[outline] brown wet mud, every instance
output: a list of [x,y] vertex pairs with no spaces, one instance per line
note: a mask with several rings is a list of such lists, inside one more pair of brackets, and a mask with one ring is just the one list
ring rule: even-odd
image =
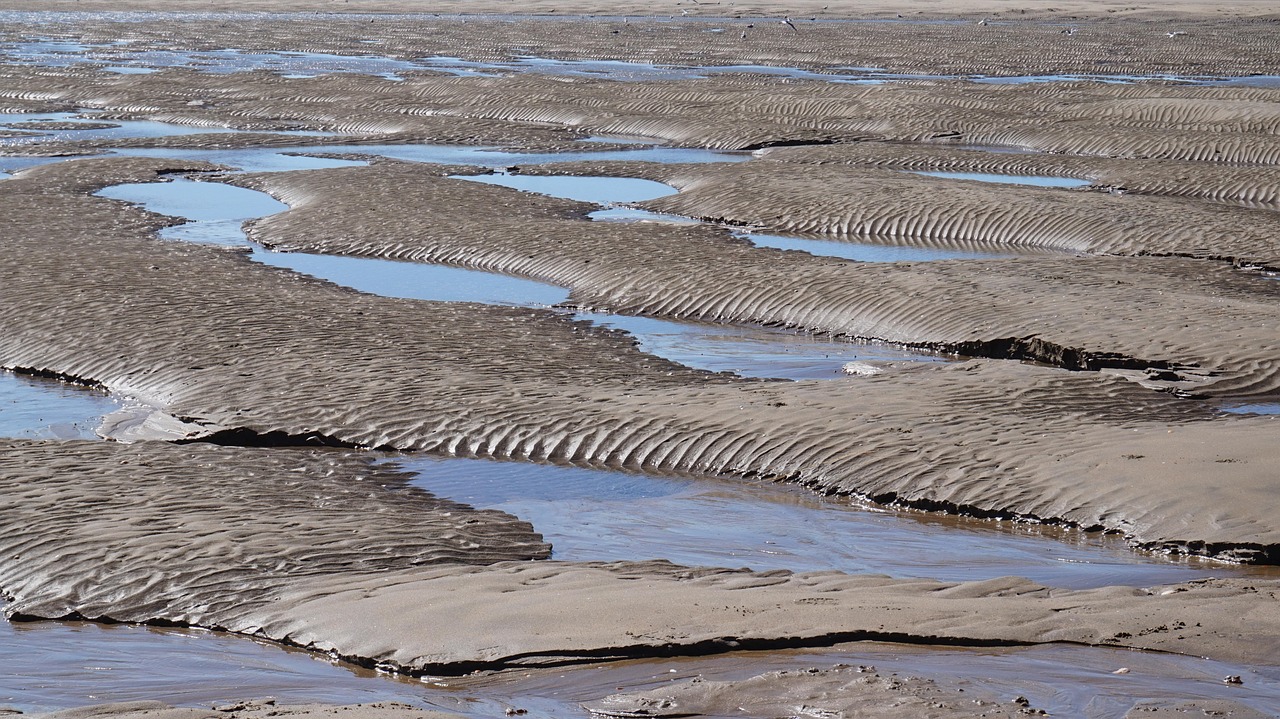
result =
[[[1265,716],[1276,707],[1276,581],[1267,570],[1145,560],[1095,534],[1138,549],[1275,565],[1275,419],[1267,412],[1278,386],[1275,260],[1275,88],[1207,83],[1240,72],[1278,74],[1266,23],[1242,22],[1146,9],[1147,19],[890,23],[681,19],[272,16],[185,16],[161,28],[142,16],[0,14],[0,43],[63,42],[5,64],[4,110],[48,118],[11,121],[0,193],[0,366],[94,384],[158,412],[116,426],[176,419],[189,439],[262,448],[80,442],[8,443],[4,449],[8,536],[0,583],[14,616],[215,627],[414,677],[503,670],[489,678],[443,680],[424,705],[475,715],[519,707],[551,717],[587,711],[723,715],[725,696],[742,696],[746,716],[776,716],[780,702],[821,714],[892,702],[904,717],[927,705],[948,716],[1029,711],[1108,717],[1203,710]],[[204,175],[271,194],[290,209],[246,225],[249,237],[275,249],[479,270],[567,287],[571,306],[672,320],[769,326],[973,356],[965,362],[873,362],[829,381],[778,382],[701,371],[551,309],[383,297],[249,261],[240,250],[165,241],[178,221],[94,194],[107,187]],[[833,547],[824,535],[854,536],[840,509],[774,497],[772,480],[884,505],[990,518],[1015,529],[983,536],[953,572],[898,550],[895,565],[873,555],[912,543],[900,525],[871,547]],[[461,179],[495,169],[557,176],[642,178],[678,189],[643,208],[706,223],[599,221],[600,206]],[[477,479],[455,463],[431,496],[363,452],[287,450],[281,445],[321,444],[524,461],[548,477]],[[928,249],[1002,249],[1012,257],[870,262],[762,246],[739,231]],[[299,701],[368,702],[361,688],[276,675],[264,681]],[[972,527],[882,512],[926,531],[917,551],[933,557]],[[688,148],[600,147],[615,154],[547,156],[598,136],[640,137]],[[222,689],[145,693],[142,678],[111,697],[212,702]],[[760,150],[743,162],[679,163],[680,151]],[[1088,181],[1078,188],[1021,186],[973,176]],[[391,154],[427,144],[468,146],[450,158]],[[1000,563],[1030,547],[1033,539],[1053,562]],[[866,645],[877,638],[950,649],[935,653]],[[83,705],[50,687],[41,709]],[[621,476],[641,483],[642,495],[609,495]],[[47,163],[51,157],[118,151],[134,155]],[[1151,574],[1103,566],[1102,549]],[[577,484],[564,473],[626,467]],[[966,151],[976,145],[1035,154]],[[1061,526],[1023,533],[1027,521]]]

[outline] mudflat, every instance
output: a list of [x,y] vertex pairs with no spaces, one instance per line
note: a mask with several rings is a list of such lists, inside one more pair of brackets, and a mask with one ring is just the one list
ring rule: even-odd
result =
[[[655,9],[584,2],[513,6],[492,2],[420,6],[405,2],[216,2],[184,17],[110,13],[166,9],[152,3],[52,3],[47,14],[0,13],[1,110],[57,117],[15,119],[0,145],[0,304],[0,367],[96,386],[145,407],[103,423],[111,442],[1,442],[0,586],[12,617],[203,626],[254,636],[405,675],[466,675],[608,661],[881,641],[963,647],[1067,644],[1142,649],[1262,666],[1280,665],[1276,579],[1207,579],[1162,587],[1062,590],[1015,577],[973,582],[555,559],[536,527],[512,515],[430,496],[364,450],[374,449],[782,482],[919,509],[1117,533],[1138,549],[1280,565],[1276,489],[1280,434],[1271,407],[1280,391],[1280,169],[1277,44],[1269,5],[938,2],[908,19],[892,4],[674,4],[655,19]],[[394,299],[255,262],[246,249],[163,240],[157,233],[182,221],[95,194],[116,184],[165,183],[176,177],[267,192],[289,209],[245,223],[246,237],[271,250],[454,266],[558,285],[570,294],[560,308]],[[977,703],[951,686],[852,666],[601,694],[586,708],[609,716],[774,715],[799,705],[825,716],[891,705],[898,716],[969,716]],[[952,363],[867,362],[831,381],[769,381],[697,370],[643,351],[631,335],[573,319],[570,308],[715,324],[760,325],[953,354]],[[649,178],[677,191],[637,206],[701,222],[595,222],[596,205],[467,181],[493,168],[387,159],[378,147],[425,143],[536,152],[609,149],[611,159],[505,165],[507,175]],[[93,707],[51,718],[336,715],[393,719],[426,714],[403,706],[178,708],[140,704]],[[756,245],[762,232],[841,243],[988,251],[1001,258],[874,263]],[[211,150],[301,154],[327,146],[366,166],[237,173]],[[1211,710],[1251,717],[1259,701],[1135,701],[1123,709],[1135,717]],[[722,150],[741,162],[657,163],[624,157],[638,143]],[[919,171],[1080,179],[1074,190],[922,175]],[[78,136],[139,119],[195,131],[148,137]],[[295,73],[270,65],[311,55],[358,65]],[[984,712],[1013,716],[1035,709],[1007,695],[980,695]],[[23,58],[23,43],[54,42],[44,59]],[[359,60],[394,59],[395,71],[360,69]],[[257,52],[265,65],[234,68]]]

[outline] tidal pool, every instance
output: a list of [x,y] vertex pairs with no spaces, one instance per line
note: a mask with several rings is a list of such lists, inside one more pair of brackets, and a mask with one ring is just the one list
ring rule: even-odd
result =
[[9,438],[68,440],[73,439],[97,439],[96,429],[103,417],[119,409],[123,404],[102,391],[51,379],[27,376],[0,369],[0,437]]
[[347,703],[393,700],[420,704],[424,691],[408,682],[383,680],[369,672],[337,664],[322,655],[287,649],[273,643],[204,630],[99,624],[84,622],[10,622],[0,618],[0,704],[29,712],[42,712],[100,703],[153,700],[191,706],[253,698],[277,697],[282,703],[322,702]]
[[418,475],[413,484],[434,494],[478,507],[504,510],[530,522],[553,546],[553,558],[572,561],[665,559],[688,566],[749,567],[754,570],[837,571],[962,581],[1019,575],[1050,586],[1077,588],[1117,585],[1150,586],[1207,577],[1275,575],[1270,568],[1249,568],[1197,560],[1177,560],[1134,552],[1115,538],[1005,522],[999,523],[916,512],[886,510],[839,498],[825,498],[799,487],[769,483],[650,475],[555,465],[406,456],[394,462]]
[[744,377],[802,380],[845,377],[844,365],[851,362],[941,362],[955,359],[950,356],[912,350],[891,345],[848,341],[806,333],[768,327],[691,322],[598,313],[578,312],[574,318],[625,331],[635,337],[641,350],[690,367],[718,372],[729,372]]
[[912,171],[911,174],[948,179],[959,179],[1001,184],[1025,185],[1042,187],[1071,188],[1085,187],[1091,184],[1089,180],[1074,178],[1047,176],[1019,175],[1008,175],[987,173]]
[[675,189],[662,183],[636,178],[616,177],[503,174],[451,176],[456,179],[495,185],[560,198],[604,205],[639,202],[675,194]]
[[867,242],[821,239],[753,232],[738,234],[759,247],[769,247],[778,249],[803,251],[813,255],[836,257],[861,262],[926,262],[961,259],[970,260],[995,259],[1017,256],[1009,252],[984,251],[955,248],[897,244],[887,241],[883,244]]
[[[589,718],[579,704],[623,691],[643,691],[699,677],[709,680],[738,680],[770,671],[871,664],[882,675],[923,676],[949,686],[989,691],[1006,700],[1023,695],[1052,716],[1082,716],[1120,719],[1137,700],[1230,699],[1266,713],[1280,704],[1280,670],[1274,667],[1246,666],[1191,657],[1102,648],[1056,645],[1006,649],[946,649],[874,642],[842,644],[826,649],[728,653],[714,656],[622,661],[464,677],[415,679],[371,672],[313,654],[239,636],[201,630],[67,622],[0,622],[0,704],[30,713],[65,709],[97,703],[157,700],[181,706],[202,707],[249,698],[274,698],[281,704],[328,702],[338,704],[391,701],[487,719],[521,709],[531,719]],[[1222,676],[1241,675],[1243,686],[1225,686]]]
[[[93,117],[92,113],[75,113],[25,114],[0,114],[0,128],[11,128],[17,123],[22,125],[16,129],[33,134],[14,137],[0,137],[0,148],[21,146],[53,142],[134,138],[155,138],[186,135],[236,132],[229,128],[211,125],[191,125],[142,120],[100,120]],[[41,129],[40,124],[48,124],[51,129]],[[76,125],[83,125],[83,128],[70,129]]]
[[1246,402],[1242,403],[1233,403],[1222,406],[1222,411],[1233,414],[1250,415],[1280,415],[1280,402]]

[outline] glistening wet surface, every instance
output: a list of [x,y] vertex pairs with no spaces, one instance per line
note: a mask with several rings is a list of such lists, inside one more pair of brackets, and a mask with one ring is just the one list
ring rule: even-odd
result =
[[113,150],[114,154],[132,156],[208,162],[235,168],[244,172],[274,172],[319,169],[368,165],[362,160],[309,156],[310,147],[284,148],[250,148],[226,150],[194,150],[159,148],[124,148]]
[[501,167],[544,164],[553,162],[608,161],[618,160],[660,163],[715,163],[748,161],[752,155],[741,152],[724,152],[698,149],[651,146],[615,150],[547,153],[527,153],[503,151],[491,148],[441,145],[324,145],[306,148],[310,153],[366,154],[414,162],[446,164],[477,165],[485,167]]
[[34,439],[97,439],[95,430],[103,417],[119,409],[122,405],[104,392],[51,379],[27,376],[0,369],[0,437]]
[[1017,575],[1052,586],[1075,588],[1116,585],[1148,586],[1214,576],[1254,575],[1268,572],[1209,562],[1183,561],[1136,553],[1111,538],[1010,523],[988,522],[872,508],[839,498],[824,498],[798,487],[769,483],[656,476],[555,465],[406,457],[395,462],[419,475],[413,484],[434,494],[478,507],[501,509],[531,522],[553,546],[553,558],[572,561],[666,559],[682,565],[742,567],[804,571],[834,570],[963,581]]
[[0,622],[0,703],[26,712],[54,710],[97,703],[154,700],[185,705],[205,705],[254,697],[276,697],[283,702],[319,701],[347,703],[395,700],[418,703],[423,693],[411,683],[383,680],[365,672],[337,665],[318,654],[288,650],[274,644],[210,631],[72,622]]
[[[159,235],[168,239],[251,247],[251,260],[303,273],[363,292],[398,298],[443,301],[464,301],[527,306],[555,306],[569,301],[569,290],[546,283],[473,270],[420,263],[331,255],[271,252],[247,241],[241,229],[242,220],[284,212],[289,207],[260,192],[227,185],[179,178],[168,182],[118,185],[99,191],[100,196],[136,203],[152,211],[193,221],[165,229]],[[842,366],[856,360],[939,361],[939,356],[864,343],[839,342],[798,333],[759,327],[664,321],[585,312],[575,317],[632,332],[643,350],[692,367],[714,371],[732,371],[743,376],[782,379],[832,379],[844,376]]]
[[[478,61],[443,55],[409,58],[373,54],[345,55],[311,52],[229,48],[202,50],[156,47],[127,40],[89,44],[53,38],[29,38],[25,41],[0,44],[0,60],[9,63],[50,67],[95,66],[110,72],[133,73],[166,68],[184,68],[219,74],[267,70],[289,78],[307,78],[326,74],[349,73],[379,76],[389,80],[401,80],[407,71],[434,72],[463,77],[527,72],[570,77],[584,77],[630,82],[692,80],[727,74],[749,74],[791,81],[812,81],[848,84],[872,84],[908,80],[964,80],[987,84],[1018,84],[1086,81],[1112,83],[1166,82],[1187,84],[1274,87],[1280,84],[1280,77],[1263,75],[1232,77],[1166,74],[1148,75],[1114,74],[1051,74],[1008,76],[966,75],[938,75],[890,72],[882,68],[839,66],[811,70],[792,67],[751,64],[676,66],[604,59],[560,59],[532,56],[518,56],[502,61]],[[705,32],[736,32],[746,38],[753,34],[752,24],[721,18],[699,18],[690,22],[722,24],[726,27],[707,26]],[[130,13],[134,18],[151,16],[156,22],[165,16],[152,13]],[[371,16],[369,21],[390,19],[394,16]],[[423,15],[400,17],[426,19]],[[29,12],[22,19],[32,21]],[[184,15],[195,20],[199,15]]]
[[526,175],[499,173],[501,174],[465,176],[451,176],[456,179],[495,185],[561,198],[604,205],[640,202],[677,193],[675,189],[666,184],[638,178],[591,176]]
[[[698,224],[697,220],[662,214],[620,205],[635,203],[675,194],[678,190],[665,184],[638,178],[594,176],[524,175],[501,172],[492,175],[452,176],[457,179],[496,185],[555,197],[599,204],[606,208],[587,215],[595,221],[643,221],[659,223]],[[882,242],[847,240],[743,232],[736,235],[748,240],[758,247],[803,251],[814,255],[835,257],[863,262],[917,262],[962,259],[992,259],[1016,256],[1008,247],[981,249],[962,247],[932,247],[896,242],[889,238]],[[1021,251],[1017,254],[1045,254],[1033,248]]]
[[1005,258],[1015,256],[1004,247],[998,252],[954,248],[896,244],[889,242],[882,244],[866,242],[810,238],[796,236],[755,233],[740,233],[738,237],[743,237],[759,247],[801,251],[814,255],[836,257],[861,262],[925,262],[960,259],[973,260]]
[[55,142],[133,138],[154,138],[185,135],[235,132],[229,128],[213,125],[190,125],[142,120],[99,120],[87,113],[63,113],[25,114],[0,114],[0,128],[17,130],[26,134],[14,137],[0,137],[0,148]]
[[[113,152],[123,155],[212,162],[235,167],[248,172],[274,172],[367,164],[358,157],[369,156],[414,162],[453,165],[467,165],[496,168],[557,162],[629,160],[660,163],[692,163],[741,162],[751,159],[749,154],[684,148],[650,147],[616,150],[550,153],[531,153],[511,152],[485,147],[446,145],[319,145],[287,148],[249,148],[234,150],[205,150],[162,148],[121,148]],[[335,158],[330,155],[351,155],[351,159]],[[331,157],[316,157],[307,155],[327,155]]]
[[[830,649],[735,653],[713,657],[625,661],[561,670],[535,670],[515,679],[502,675],[442,680],[438,684],[473,708],[499,714],[509,705],[527,710],[531,719],[548,719],[564,715],[564,708],[626,690],[645,691],[700,677],[710,681],[741,680],[770,671],[834,668],[838,666],[866,666],[881,676],[923,677],[968,693],[988,692],[1006,703],[1021,695],[1028,699],[1029,708],[1043,710],[1050,716],[1122,719],[1138,701],[1233,700],[1270,716],[1280,704],[1280,668],[1247,667],[1192,657],[1090,647],[1052,645],[1023,648],[936,649],[920,646],[871,642],[839,645]],[[1242,676],[1243,685],[1225,685],[1222,678],[1231,675]],[[828,716],[818,705],[797,716]]]
[[948,179],[958,179],[1001,184],[1025,185],[1043,187],[1068,188],[1084,187],[1092,184],[1089,180],[1065,177],[1022,175],[1008,175],[987,173],[912,171],[911,174]]
[[[943,362],[953,358],[883,344],[857,343],[804,333],[766,327],[687,322],[597,313],[578,313],[574,317],[603,326],[623,330],[635,337],[641,350],[695,368],[718,372],[729,372],[745,377],[789,379],[793,380],[831,379],[852,374],[877,372],[881,362]],[[858,363],[846,371],[848,363]]]
[[1280,402],[1246,402],[1244,403],[1233,403],[1224,405],[1221,409],[1225,412],[1233,414],[1250,415],[1280,415]]

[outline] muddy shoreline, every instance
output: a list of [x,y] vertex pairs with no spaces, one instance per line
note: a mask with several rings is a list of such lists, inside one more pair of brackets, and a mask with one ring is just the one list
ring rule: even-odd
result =
[[[1055,588],[1018,578],[960,581],[554,559],[537,527],[512,514],[434,497],[362,450],[378,449],[755,481],[772,480],[919,509],[1119,533],[1134,547],[1246,563],[1280,565],[1275,489],[1280,436],[1274,415],[1224,413],[1229,403],[1268,405],[1280,391],[1280,281],[1278,88],[1229,83],[1237,75],[1280,75],[1271,6],[1026,4],[1025,13],[982,2],[941,2],[907,23],[889,5],[830,11],[820,3],[744,4],[723,22],[682,4],[671,18],[562,18],[606,10],[596,3],[527,5],[536,18],[449,14],[511,11],[503,2],[438,7],[443,17],[328,14],[418,11],[405,3],[297,1],[298,16],[195,14],[152,25],[90,3],[48,3],[49,16],[14,14],[0,1],[0,107],[11,113],[97,112],[13,122],[0,153],[16,160],[0,189],[0,367],[91,384],[146,407],[103,426],[132,443],[0,440],[5,506],[0,586],[13,619],[75,619],[224,629],[411,676],[533,673],[585,664],[893,641],[945,647],[1127,647],[1269,668],[1280,664],[1279,582],[1266,574],[1147,587]],[[289,209],[245,224],[248,237],[274,250],[399,260],[481,270],[566,287],[569,306],[666,319],[780,327],[960,354],[955,363],[881,362],[832,380],[759,380],[693,369],[641,350],[631,335],[574,320],[564,309],[390,298],[251,261],[242,250],[157,237],[182,221],[94,194],[119,184],[167,182],[177,176],[266,192]],[[592,692],[586,708],[611,716],[723,715],[744,702],[747,716],[772,716],[796,704],[835,714],[892,703],[899,715],[969,716],[976,700],[994,716],[1024,715],[1037,706],[986,686],[826,665]],[[613,158],[505,168],[508,173],[647,178],[679,190],[640,206],[704,223],[595,222],[593,205],[458,179],[490,168],[384,159],[374,148],[420,142],[547,152],[667,145],[756,152],[744,161],[673,165]],[[1035,249],[1006,258],[868,263],[754,245],[742,230],[911,247]],[[105,153],[272,148],[292,154],[327,145],[370,147],[366,167],[239,173],[209,162]],[[331,716],[407,719],[429,715],[403,706],[224,707],[210,711],[144,704],[88,708],[53,719]],[[1267,699],[1207,692],[1164,700],[1137,694],[1115,717],[1218,711],[1253,717]],[[1077,190],[912,174],[923,171],[1080,178]],[[172,124],[154,136],[75,138],[139,119]],[[263,3],[228,0],[201,10],[257,12]],[[141,0],[111,10],[152,10]]]

